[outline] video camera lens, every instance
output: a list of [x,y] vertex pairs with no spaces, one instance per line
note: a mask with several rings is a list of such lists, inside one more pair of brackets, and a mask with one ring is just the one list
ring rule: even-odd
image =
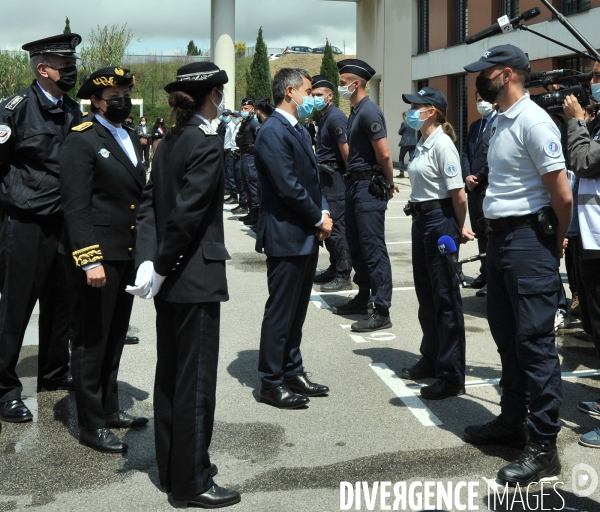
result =
[[565,99],[568,95],[574,95],[582,107],[586,107],[589,102],[587,93],[581,84],[576,86],[560,89],[556,91],[553,91],[530,96],[530,99],[543,109],[550,114],[562,113]]

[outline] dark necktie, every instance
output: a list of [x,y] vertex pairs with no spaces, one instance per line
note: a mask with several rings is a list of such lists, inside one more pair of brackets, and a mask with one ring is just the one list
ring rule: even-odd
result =
[[63,104],[63,100],[61,98],[56,104],[56,106],[57,108],[62,109]]
[[312,148],[312,144],[310,143],[309,136],[307,130],[303,128],[300,124],[301,123],[297,123],[295,126],[296,130],[299,132],[303,142],[310,148]]

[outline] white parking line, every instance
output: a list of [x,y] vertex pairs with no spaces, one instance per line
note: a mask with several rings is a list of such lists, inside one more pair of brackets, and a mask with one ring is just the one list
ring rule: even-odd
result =
[[403,241],[401,242],[386,242],[386,245],[390,245],[405,244],[412,244],[412,241]]
[[441,420],[429,409],[425,405],[405,384],[388,366],[383,363],[371,363],[370,367],[394,393],[404,404],[407,408],[420,422],[424,426],[438,426],[442,424]]
[[[349,290],[333,292],[322,292],[312,291],[311,299],[312,301],[313,296],[319,296],[342,295],[356,295],[358,292],[357,288],[353,290]],[[406,291],[415,290],[415,287],[399,287],[395,288],[392,288],[392,291]]]

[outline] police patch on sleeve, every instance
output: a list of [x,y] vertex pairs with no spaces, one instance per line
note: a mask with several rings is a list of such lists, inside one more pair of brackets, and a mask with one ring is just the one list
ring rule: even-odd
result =
[[562,148],[560,142],[556,139],[548,139],[544,146],[544,150],[547,155],[553,158],[556,158],[562,155]]
[[335,132],[336,136],[341,136],[344,132],[343,128],[339,126],[335,128]]
[[2,144],[6,142],[10,137],[11,133],[11,131],[10,127],[6,125],[0,124],[0,144]]
[[371,123],[370,128],[372,132],[372,133],[376,134],[380,132],[382,129],[382,125],[380,122],[374,121],[376,122]]
[[457,176],[459,171],[459,168],[457,164],[452,162],[447,164],[444,170],[445,173],[448,177],[453,178]]

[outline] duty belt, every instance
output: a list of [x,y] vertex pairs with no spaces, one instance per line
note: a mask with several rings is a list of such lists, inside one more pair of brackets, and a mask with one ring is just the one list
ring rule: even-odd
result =
[[370,180],[376,173],[369,171],[364,172],[352,172],[344,174],[343,177],[345,183],[349,183],[354,181],[363,180]]
[[524,216],[509,217],[497,219],[485,219],[485,224],[486,232],[501,232],[509,230],[513,231],[530,227],[537,228],[538,226],[538,214],[531,214]]
[[421,202],[413,203],[409,202],[405,207],[405,211],[407,215],[411,215],[416,218],[422,214],[430,212],[439,209],[452,206],[452,198],[445,198],[445,199],[425,201]]

